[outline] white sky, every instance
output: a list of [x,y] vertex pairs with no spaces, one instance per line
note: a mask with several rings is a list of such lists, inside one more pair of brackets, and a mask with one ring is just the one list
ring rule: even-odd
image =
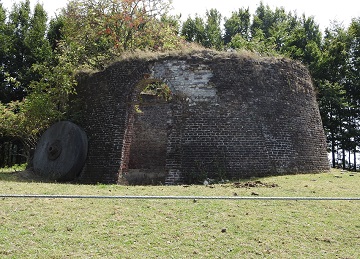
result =
[[[339,22],[343,22],[344,26],[348,26],[352,18],[360,18],[360,0],[344,0],[340,1],[322,0],[263,0],[264,5],[268,4],[273,10],[277,7],[284,7],[287,12],[292,11],[296,11],[299,16],[304,13],[308,16],[314,16],[316,22],[320,25],[321,29],[324,29],[330,25],[330,21],[335,20]],[[261,0],[173,0],[173,5],[174,9],[171,13],[178,14],[182,13],[182,19],[186,19],[190,15],[194,16],[196,12],[201,16],[205,15],[205,11],[215,7],[218,10],[226,17],[230,17],[231,12],[243,7],[250,8],[251,13],[254,13]],[[61,8],[66,6],[67,0],[30,0],[32,4],[39,2],[43,4],[49,15],[52,16]],[[16,2],[21,2],[21,0],[0,0],[5,8],[10,8]]]

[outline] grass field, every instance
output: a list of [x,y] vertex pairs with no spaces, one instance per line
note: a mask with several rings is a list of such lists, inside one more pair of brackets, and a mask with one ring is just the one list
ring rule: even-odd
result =
[[[0,202],[0,258],[340,258],[360,258],[360,201],[277,201],[255,200],[125,200],[95,199],[66,199],[2,198]],[[210,186],[135,186],[50,184],[46,183],[35,183],[18,180],[15,174],[4,172],[0,173],[1,194],[128,195],[159,195],[234,196],[321,197],[360,197],[360,173],[332,171],[328,173],[270,177],[258,179],[242,180],[240,184],[229,183]],[[248,181],[252,182],[254,187],[246,186]]]

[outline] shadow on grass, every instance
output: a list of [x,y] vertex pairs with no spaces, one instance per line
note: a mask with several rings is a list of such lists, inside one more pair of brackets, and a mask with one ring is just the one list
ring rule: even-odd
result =
[[37,177],[32,173],[26,170],[22,171],[0,171],[0,181],[15,182],[45,182],[38,177]]
[[19,173],[17,172],[0,172],[0,181],[21,181],[21,179],[19,179]]

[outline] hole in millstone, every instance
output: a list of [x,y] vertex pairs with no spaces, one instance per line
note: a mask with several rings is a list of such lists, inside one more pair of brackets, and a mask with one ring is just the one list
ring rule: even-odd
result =
[[48,159],[51,160],[56,160],[60,155],[62,151],[62,148],[60,140],[56,140],[50,144],[47,150],[48,150]]

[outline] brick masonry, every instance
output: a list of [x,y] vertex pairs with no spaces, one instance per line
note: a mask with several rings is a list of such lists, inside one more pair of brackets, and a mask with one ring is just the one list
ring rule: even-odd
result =
[[[78,80],[77,95],[74,101],[79,112],[76,122],[85,129],[89,138],[89,148],[87,161],[78,181],[83,183],[170,184],[187,181],[196,181],[206,178],[242,178],[254,176],[317,172],[329,169],[326,148],[326,142],[312,81],[307,69],[299,63],[285,59],[263,58],[253,58],[224,53],[206,51],[189,54],[176,54],[150,59],[132,59],[114,63],[103,71],[95,73],[84,73],[79,75]],[[157,80],[167,84],[171,91],[171,100],[165,101],[153,96],[144,101],[139,95],[148,80]]]

